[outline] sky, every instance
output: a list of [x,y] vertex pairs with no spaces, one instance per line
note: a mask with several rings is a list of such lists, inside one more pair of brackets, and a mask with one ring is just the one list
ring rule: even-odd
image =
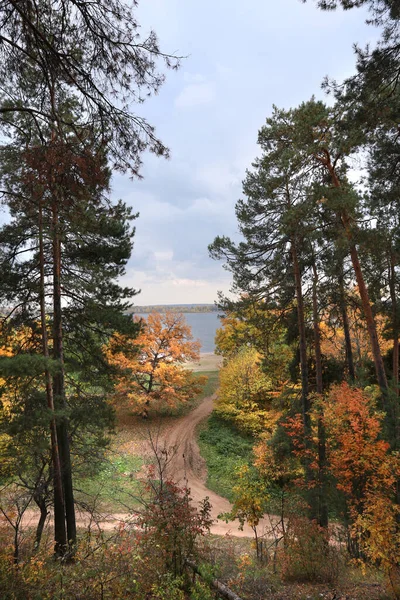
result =
[[135,245],[123,283],[142,291],[135,299],[135,304],[213,303],[217,298],[217,290],[228,293],[232,276],[219,263],[209,258],[207,247],[217,235],[238,236],[234,207],[241,194],[241,183],[247,170],[258,153],[257,132],[271,112],[273,104],[283,108],[293,107],[311,97],[324,98],[321,83],[326,74],[340,82],[355,71],[354,43],[376,42],[379,31],[365,24],[365,10],[319,12],[312,0],[305,4],[297,0],[142,0],[137,11],[143,34],[154,28],[164,52],[185,56],[179,71],[166,71],[166,81],[159,94],[136,108],[138,113],[156,127],[156,133],[170,149],[171,157],[167,160],[148,154],[143,155],[142,180],[131,180],[118,174],[113,178],[113,196],[122,199],[140,213],[136,226]]

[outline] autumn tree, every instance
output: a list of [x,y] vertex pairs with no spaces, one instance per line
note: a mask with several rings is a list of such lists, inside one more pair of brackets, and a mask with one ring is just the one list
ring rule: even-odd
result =
[[283,316],[278,309],[269,309],[267,304],[250,297],[243,297],[234,302],[220,296],[219,301],[219,308],[224,313],[221,319],[221,327],[217,329],[215,338],[216,352],[228,360],[241,350],[244,346],[256,349],[260,354],[259,358],[262,370],[270,380],[275,390],[283,388],[290,378],[288,366],[293,357],[293,350],[286,341],[287,333]]
[[192,339],[191,329],[185,322],[183,314],[169,311],[165,313],[150,313],[146,319],[135,318],[136,323],[140,324],[141,329],[138,337],[128,341],[131,351],[121,350],[121,344],[126,346],[127,340],[117,334],[113,336],[108,346],[108,355],[110,360],[120,371],[120,378],[116,390],[116,398],[126,400],[144,416],[148,416],[149,407],[153,404],[171,406],[186,402],[195,396],[200,392],[205,381],[205,377],[196,377],[191,370],[185,367],[185,363],[199,360],[200,342]]
[[[129,305],[128,298],[132,297],[134,291],[116,284],[116,278],[122,274],[132,246],[131,211],[122,203],[110,203],[107,194],[110,175],[103,150],[95,147],[88,138],[85,147],[77,151],[72,135],[69,144],[38,145],[22,151],[17,146],[2,149],[2,179],[4,192],[10,211],[10,222],[0,230],[1,258],[0,265],[3,281],[1,300],[5,308],[2,333],[5,341],[23,326],[35,332],[36,345],[32,349],[43,357],[43,374],[48,406],[56,431],[52,424],[53,472],[57,478],[57,456],[60,463],[62,485],[54,482],[55,501],[56,552],[65,551],[66,538],[74,543],[76,535],[72,473],[70,454],[71,418],[72,406],[82,406],[84,399],[88,408],[93,403],[103,404],[105,391],[109,388],[109,373],[102,348],[114,330],[132,331],[133,325],[123,313]],[[62,187],[65,202],[60,204],[55,200],[54,176]],[[14,350],[19,360],[27,353],[25,344]],[[51,357],[59,367],[50,371],[46,366]],[[67,533],[63,535],[65,515],[67,515]],[[59,499],[60,486],[63,494]]]
[[[383,520],[394,508],[396,496],[396,486],[400,471],[398,457],[390,452],[390,444],[382,439],[383,414],[377,411],[374,399],[368,392],[356,388],[352,388],[344,383],[332,388],[324,408],[324,418],[328,434],[328,458],[330,472],[334,475],[338,489],[343,492],[347,500],[348,513],[346,516],[352,529],[350,546],[356,554],[360,549],[359,539],[357,539],[357,528],[363,520],[363,515],[369,515],[366,519],[374,522],[377,528],[375,534],[379,532],[379,515],[376,511],[378,506],[386,505],[386,510],[380,515]],[[378,539],[369,540],[361,537],[361,550],[364,544],[375,548],[383,542]],[[397,546],[393,538],[393,549]]]
[[244,346],[233,356],[227,362],[220,370],[220,384],[217,394],[216,413],[224,419],[232,422],[237,428],[254,435],[264,431],[272,431],[279,414],[273,404],[274,396],[271,381],[261,368],[260,354],[253,348],[248,348]]

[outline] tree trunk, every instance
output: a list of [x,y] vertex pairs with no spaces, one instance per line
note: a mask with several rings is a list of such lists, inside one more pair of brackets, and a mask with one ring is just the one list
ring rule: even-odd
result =
[[353,243],[350,247],[350,253],[362,303],[363,310],[366,320],[374,361],[375,368],[378,384],[383,394],[385,405],[387,405],[387,399],[388,385],[382,357],[380,349],[377,331],[367,289],[362,272],[357,250]]
[[399,381],[399,330],[397,310],[396,282],[395,267],[395,259],[393,254],[391,251],[390,258],[389,283],[390,294],[392,305],[392,318],[393,340],[393,377],[395,393],[399,397],[399,389],[398,385]]
[[[390,257],[389,282],[390,295],[392,304],[392,318],[393,340],[393,356],[392,358],[393,364],[394,398],[392,398],[392,405],[391,418],[393,422],[391,429],[393,433],[394,441],[394,448],[398,450],[400,439],[400,429],[399,406],[399,402],[398,400],[399,394],[399,330],[397,304],[396,286],[395,257],[391,250]],[[398,501],[400,504],[400,487],[398,482],[397,487],[397,495]]]
[[[36,530],[34,546],[34,551],[38,551],[39,549],[45,524],[48,514],[47,506],[43,498],[38,497],[34,497],[35,502],[40,510],[40,516],[38,524]],[[65,527],[64,530],[65,532]]]
[[[61,243],[59,227],[58,206],[59,199],[56,195],[52,203],[52,228],[53,238],[52,242],[53,258],[53,357],[59,364],[58,372],[53,375],[53,390],[54,396],[63,410],[67,409],[65,390],[64,363],[63,344],[61,293]],[[62,476],[64,492],[65,510],[69,550],[72,551],[76,543],[76,525],[71,462],[68,432],[68,418],[64,415],[59,421],[57,429],[62,469]]]
[[[310,405],[308,391],[308,375],[306,334],[304,312],[304,303],[303,299],[301,275],[298,259],[296,244],[296,240],[292,237],[291,244],[291,252],[293,264],[293,269],[296,293],[298,324],[301,376],[302,392],[302,407],[304,434],[304,443],[306,450],[310,450],[311,438],[311,428]],[[307,455],[303,462],[305,471],[306,482],[308,489],[308,498],[310,510],[310,519],[316,519],[318,513],[316,504],[317,504],[313,482],[313,473],[310,464],[310,459]]]
[[[326,499],[327,494],[326,485],[326,434],[323,419],[322,408],[318,413],[318,477],[319,481],[318,490],[318,524],[322,527],[328,527],[328,509]],[[323,377],[322,366],[321,337],[319,324],[318,303],[317,298],[318,274],[315,262],[314,255],[312,264],[313,272],[313,285],[312,292],[313,314],[314,343],[315,349],[316,377],[316,391],[321,397],[323,393]]]
[[[53,475],[54,487],[54,523],[55,545],[54,551],[56,556],[62,556],[66,550],[67,542],[65,526],[65,513],[62,480],[58,442],[56,422],[54,411],[54,399],[50,373],[48,368],[45,368],[45,374],[47,405],[52,415],[50,426]],[[39,251],[40,273],[40,300],[42,343],[42,350],[45,360],[49,359],[48,341],[46,321],[45,292],[45,267],[43,232],[43,211],[42,202],[40,199],[39,204]]]
[[355,382],[355,372],[353,354],[351,341],[350,330],[349,322],[347,313],[344,286],[344,280],[342,266],[339,278],[340,309],[345,339],[345,351],[347,368],[350,381]]
[[311,424],[309,411],[310,407],[308,395],[308,375],[307,352],[306,334],[304,312],[304,306],[300,268],[299,266],[296,246],[294,240],[292,240],[291,247],[291,251],[293,263],[293,267],[296,295],[299,338],[300,364],[301,370],[302,398],[302,403],[303,421],[306,436],[311,434]]
[[[355,274],[364,313],[366,320],[373,355],[374,363],[378,384],[383,394],[385,408],[387,408],[387,399],[388,385],[382,357],[380,349],[378,335],[366,284],[363,275],[352,231],[350,218],[345,209],[340,210],[340,219],[345,230],[349,245],[350,254]],[[337,188],[342,188],[341,184],[337,176],[334,166],[330,162],[326,162],[326,166],[332,178],[333,185]]]

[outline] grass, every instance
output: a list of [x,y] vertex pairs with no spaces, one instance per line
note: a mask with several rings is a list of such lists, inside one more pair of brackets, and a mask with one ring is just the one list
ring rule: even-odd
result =
[[254,441],[251,437],[244,436],[228,423],[213,413],[205,425],[200,429],[199,436],[199,445],[201,453],[206,462],[208,471],[207,483],[207,487],[215,492],[233,502],[233,493],[232,488],[234,484],[234,472],[242,466],[249,463],[251,459],[252,448]]
[[99,473],[95,477],[81,479],[76,482],[76,500],[91,505],[95,500],[97,510],[104,512],[128,512],[130,508],[135,508],[138,504],[137,498],[140,491],[140,484],[136,478],[136,474],[143,465],[143,461],[141,457],[113,451],[111,451]]
[[207,397],[213,395],[216,391],[218,387],[219,381],[219,371],[202,371],[204,372],[194,373],[197,375],[204,375],[208,377],[207,383],[205,385],[203,391],[199,395],[196,400],[198,402]]

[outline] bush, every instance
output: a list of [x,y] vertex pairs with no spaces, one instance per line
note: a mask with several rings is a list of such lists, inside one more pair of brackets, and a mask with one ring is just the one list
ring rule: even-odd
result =
[[284,545],[281,555],[281,576],[283,580],[289,581],[319,583],[335,583],[339,575],[341,560],[339,551],[329,544],[329,533],[318,525],[315,521],[310,521],[305,517],[293,517],[289,520],[284,539]]
[[261,566],[259,561],[251,557],[249,554],[246,553],[241,555],[237,561],[238,574],[228,583],[238,594],[250,600],[263,600],[266,598],[267,590],[271,590],[271,575],[266,566]]

